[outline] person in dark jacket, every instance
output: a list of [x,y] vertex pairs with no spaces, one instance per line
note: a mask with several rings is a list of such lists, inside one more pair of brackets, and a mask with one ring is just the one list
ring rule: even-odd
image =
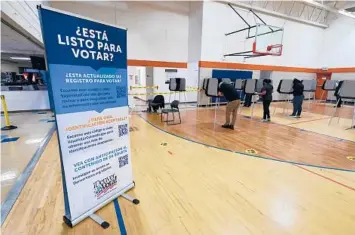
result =
[[[231,83],[225,82],[221,82],[219,85],[218,94],[219,96],[223,96],[227,99],[228,103],[226,109],[226,121],[224,125],[221,126],[224,128],[228,128],[233,130],[235,125],[237,112],[240,104],[240,98],[239,94]],[[230,119],[231,114],[232,116],[232,122]]]
[[265,122],[270,121],[270,112],[269,108],[272,101],[273,86],[271,84],[271,80],[269,79],[264,79],[263,82],[263,86],[261,90],[261,93],[258,93],[259,96],[261,96],[263,103],[263,117],[262,121]]
[[289,116],[293,117],[300,118],[302,111],[302,106],[304,98],[304,93],[303,95],[304,90],[304,86],[301,81],[295,78],[293,81],[293,97],[294,95],[293,102],[293,113]]

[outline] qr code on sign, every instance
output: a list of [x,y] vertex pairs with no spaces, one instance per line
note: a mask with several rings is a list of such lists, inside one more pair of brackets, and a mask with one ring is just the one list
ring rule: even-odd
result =
[[119,137],[123,136],[128,134],[128,124],[123,124],[125,125],[118,125],[119,135]]
[[116,88],[117,98],[119,98],[126,97],[127,95],[127,88],[123,86],[117,86]]
[[123,155],[125,156],[119,157],[118,161],[119,159],[119,166],[120,168],[128,164],[128,155]]

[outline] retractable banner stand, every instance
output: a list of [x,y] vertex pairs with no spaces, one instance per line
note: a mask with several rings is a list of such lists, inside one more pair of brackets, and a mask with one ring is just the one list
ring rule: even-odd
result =
[[[65,210],[64,220],[69,226],[73,226],[89,216],[104,227],[108,227],[108,223],[93,213],[121,195],[130,200],[128,195],[122,194],[134,186],[131,163],[128,112],[127,71],[127,33],[126,29],[119,28],[45,7],[39,7],[43,38],[44,42],[54,104],[59,142],[64,194]],[[139,200],[131,199],[137,204]]]

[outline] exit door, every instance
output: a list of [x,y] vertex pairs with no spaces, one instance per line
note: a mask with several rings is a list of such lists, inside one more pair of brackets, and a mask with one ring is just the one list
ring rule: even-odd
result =
[[323,90],[322,87],[325,81],[326,80],[330,80],[331,78],[331,73],[317,73],[317,84],[315,96],[317,98],[315,99],[324,100],[327,98],[328,94],[328,92]]

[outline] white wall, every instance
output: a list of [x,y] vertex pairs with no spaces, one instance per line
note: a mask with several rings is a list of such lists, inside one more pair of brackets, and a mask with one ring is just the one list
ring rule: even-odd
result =
[[189,7],[190,7],[189,11],[189,15],[188,22],[189,22],[188,29],[188,62],[196,62],[200,60],[201,56],[201,47],[202,35],[203,13],[203,4],[205,3],[198,1],[194,2],[190,2]]
[[104,4],[81,2],[51,2],[52,7],[88,17],[98,20],[128,28],[128,59],[134,59],[187,62],[188,38],[188,16],[185,14],[178,13],[156,8],[141,2],[125,2],[125,8],[116,8],[103,6]]
[[[284,27],[283,46],[283,56],[268,56],[250,59],[247,60],[246,63],[257,64],[276,65],[315,68],[319,67],[318,56],[320,50],[323,34],[323,30],[319,28],[298,23],[266,15],[258,14],[266,23],[272,25],[280,27]],[[230,32],[246,27],[245,24],[230,7],[222,3],[210,2],[204,2],[203,17],[202,46],[202,56],[201,60],[214,61],[223,61],[223,54],[247,50],[251,50],[251,43],[244,48],[244,36],[241,32],[240,37],[226,36],[224,34]],[[238,9],[238,12],[247,19],[251,26],[256,23],[252,14]],[[242,57],[227,57],[226,61],[243,62]]]
[[355,19],[343,16],[337,19],[331,23],[330,27],[324,30],[322,46],[321,50],[319,54],[319,59],[321,62],[321,66],[328,67],[355,67]]

